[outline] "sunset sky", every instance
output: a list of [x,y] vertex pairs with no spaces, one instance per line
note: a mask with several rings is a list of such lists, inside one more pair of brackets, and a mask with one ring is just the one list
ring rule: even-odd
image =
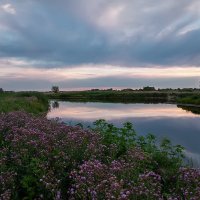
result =
[[164,1],[158,0],[40,0],[0,0],[0,86],[6,90],[50,90],[52,85],[57,85],[63,90],[80,90],[92,88],[140,88],[147,85],[154,86],[158,88],[199,87],[200,75],[200,0],[183,0],[179,1],[171,0]]

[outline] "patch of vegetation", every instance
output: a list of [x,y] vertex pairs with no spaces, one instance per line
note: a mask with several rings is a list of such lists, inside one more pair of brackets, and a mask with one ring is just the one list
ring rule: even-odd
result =
[[70,101],[79,102],[101,102],[124,103],[168,103],[185,104],[200,105],[200,95],[199,91],[195,90],[186,89],[178,90],[163,90],[153,90],[153,88],[149,87],[148,86],[146,90],[139,90],[125,89],[120,91],[116,90],[101,90],[95,89],[88,91],[72,91],[53,93],[55,92],[44,93],[46,94],[48,98],[53,99]]
[[178,99],[177,98],[177,103],[183,104],[187,104],[200,105],[200,94],[193,94],[191,95],[180,95]]
[[200,170],[187,167],[183,167],[182,159],[183,155],[183,149],[180,145],[173,146],[167,138],[158,144],[154,135],[149,135],[145,137],[137,135],[131,123],[125,123],[122,128],[117,128],[113,124],[109,124],[104,120],[99,120],[94,123],[94,129],[85,130],[78,126],[72,127],[54,120],[48,120],[44,117],[35,117],[29,114],[22,112],[15,112],[0,115],[0,162],[1,166],[0,170],[0,199],[93,199],[133,199],[131,200],[183,199],[187,200],[194,199],[198,199],[200,195]]
[[44,94],[37,92],[4,92],[0,93],[0,112],[7,113],[7,112],[16,111],[24,111],[35,114],[39,114],[47,112],[49,107],[48,99]]
[[65,92],[53,93],[47,93],[46,95],[51,99],[57,99],[61,100],[85,102],[89,101],[92,102],[120,102],[129,103],[133,102],[142,103],[159,103],[166,102],[168,99],[168,94],[164,92],[139,92],[125,91],[105,90],[106,91],[100,90],[94,90],[92,91]]

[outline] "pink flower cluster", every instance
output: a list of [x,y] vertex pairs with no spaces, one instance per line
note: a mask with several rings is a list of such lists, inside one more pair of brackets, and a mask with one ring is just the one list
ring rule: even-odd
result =
[[108,164],[105,164],[97,160],[89,161],[84,162],[79,168],[78,170],[74,170],[69,177],[74,180],[73,186],[69,189],[70,199],[79,199],[77,198],[86,199],[95,199],[93,200],[102,199],[158,199],[163,199],[161,188],[161,177],[153,172],[149,171],[144,173],[140,173],[141,162],[145,162],[142,160],[136,160],[129,163],[123,159],[122,160],[118,159],[120,160],[115,160]]
[[188,168],[181,168],[166,176],[165,170],[158,165],[151,154],[149,154],[136,145],[129,148],[118,156],[118,149],[116,143],[105,143],[102,134],[89,130],[84,130],[79,127],[72,127],[54,120],[48,120],[44,117],[33,117],[32,115],[22,112],[15,112],[7,114],[0,114],[0,200],[19,199],[54,199],[58,200],[63,199],[118,199],[122,200],[129,199],[137,200],[150,199],[164,199],[173,200],[177,199],[196,200],[200,199],[200,170]]
[[[61,190],[61,186],[67,179],[68,173],[79,165],[83,160],[87,160],[92,157],[100,158],[104,152],[104,148],[99,141],[101,140],[101,136],[91,131],[82,130],[80,127],[71,127],[53,120],[51,121],[43,117],[34,117],[28,114],[21,112],[13,112],[15,113],[4,114],[0,115],[0,162],[1,166],[0,179],[0,193],[5,200],[8,196],[19,195],[30,195],[30,189],[32,192],[30,198],[36,197],[51,198],[58,197]],[[22,193],[18,194],[19,190]]]

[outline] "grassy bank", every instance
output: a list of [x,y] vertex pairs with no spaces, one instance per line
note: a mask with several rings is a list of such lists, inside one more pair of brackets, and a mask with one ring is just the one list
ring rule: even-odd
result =
[[48,104],[48,99],[44,94],[37,92],[1,92],[0,95],[0,112],[6,113],[12,111],[24,111],[35,114],[39,114],[47,112],[48,110],[49,105]]
[[74,91],[70,92],[70,91],[54,93],[52,92],[45,93],[48,98],[53,99],[72,101],[85,102],[113,102],[134,103],[164,103],[191,104],[200,105],[200,96],[199,92],[195,91],[187,92],[181,92],[176,90],[164,91],[122,91],[110,90],[112,91],[106,90],[100,90],[98,91]]
[[155,200],[176,199],[186,199],[184,200],[198,199],[200,195],[200,170],[183,167],[182,158],[183,154],[181,146],[172,146],[169,140],[164,140],[158,145],[156,139],[152,134],[145,137],[138,136],[130,123],[125,123],[122,128],[118,128],[101,120],[95,121],[93,130],[84,130],[79,127],[72,127],[56,121],[50,121],[43,117],[34,117],[29,114],[21,112],[14,112],[16,113],[0,114],[0,161],[1,167],[0,180],[0,198],[5,199],[92,199],[98,200],[109,199]]
[[119,91],[105,91],[101,90],[103,91],[78,91],[72,92],[46,93],[46,95],[51,99],[55,99],[73,101],[80,101],[85,102],[89,101],[98,102],[98,101],[105,102],[122,102],[126,103],[135,102],[141,102],[152,103],[150,102],[156,103],[160,103],[168,101],[168,94],[164,92],[139,92]]
[[177,100],[177,103],[183,104],[187,104],[200,105],[200,93],[198,94],[193,94],[187,95],[189,94],[185,95],[180,95]]

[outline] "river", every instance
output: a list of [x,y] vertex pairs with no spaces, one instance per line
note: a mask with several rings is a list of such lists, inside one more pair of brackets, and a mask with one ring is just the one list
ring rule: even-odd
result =
[[49,119],[54,118],[59,118],[63,121],[70,125],[74,125],[78,123],[82,123],[86,126],[92,126],[92,122],[98,119],[105,119],[109,122],[113,123],[117,126],[121,126],[124,122],[129,121],[133,123],[135,129],[138,134],[145,135],[149,133],[155,134],[159,140],[165,137],[169,138],[173,144],[179,144],[185,146],[186,152],[187,157],[192,158],[194,166],[200,166],[200,115],[194,114],[190,112],[177,107],[176,105],[170,104],[144,104],[140,103],[138,104],[108,103],[96,103],[91,102],[83,103],[60,101],[55,102],[51,100],[51,109],[47,116]]

